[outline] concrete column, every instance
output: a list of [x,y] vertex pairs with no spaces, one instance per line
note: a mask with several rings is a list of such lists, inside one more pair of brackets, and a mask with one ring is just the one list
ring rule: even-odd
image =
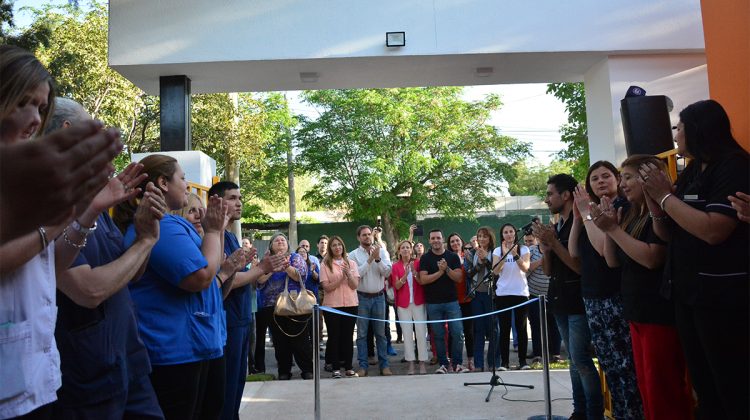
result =
[[191,149],[190,117],[190,79],[182,74],[177,76],[163,76],[159,77],[160,85],[160,143],[161,151],[187,151]]
[[689,54],[610,56],[591,67],[584,75],[584,81],[586,92],[586,105],[590,158],[591,162],[607,159],[617,165],[627,157],[620,111],[620,102],[630,85],[636,85],[645,89],[648,95],[665,95],[671,98],[674,104],[674,109],[671,114],[672,122],[677,123],[679,111],[693,102],[708,98],[708,83],[705,54],[699,53]]

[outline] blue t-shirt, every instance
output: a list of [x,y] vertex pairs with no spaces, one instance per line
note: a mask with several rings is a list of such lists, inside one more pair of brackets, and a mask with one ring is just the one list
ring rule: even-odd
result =
[[[224,301],[224,308],[226,312],[226,322],[227,328],[248,326],[252,320],[251,288],[249,284],[232,290]],[[240,247],[239,243],[235,235],[231,232],[225,230],[224,235],[224,252],[227,257]],[[242,271],[248,271],[246,266]]]
[[[124,287],[95,308],[91,309],[79,306],[61,292],[57,293],[58,314],[55,335],[61,358],[62,386],[58,393],[59,403],[66,407],[94,404],[125,393],[131,380],[148,375],[151,370],[148,354],[140,338],[128,288]],[[88,237],[87,246],[81,250],[71,267],[86,265],[94,268],[108,264],[117,259],[125,252],[122,236],[107,213],[102,213],[97,220],[97,229]]]
[[[184,278],[208,265],[201,251],[201,238],[190,223],[182,217],[166,214],[160,223],[160,238],[152,250],[146,271],[139,281],[130,284],[130,290],[135,306],[140,334],[148,350],[152,365],[172,365],[212,359],[222,356],[225,337],[225,324],[221,292],[216,281],[212,281],[210,286],[200,292],[189,292],[178,287]],[[135,230],[132,224],[125,233],[125,245],[129,246],[135,240]]]

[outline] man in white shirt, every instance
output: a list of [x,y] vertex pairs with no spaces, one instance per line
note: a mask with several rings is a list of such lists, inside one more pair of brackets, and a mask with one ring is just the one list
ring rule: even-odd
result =
[[[391,262],[388,252],[373,241],[373,232],[371,226],[363,225],[357,228],[357,237],[361,246],[349,253],[349,258],[357,263],[360,279],[357,290],[359,303],[358,316],[374,319],[385,319],[385,280],[391,273]],[[357,318],[357,355],[360,368],[358,372],[360,377],[367,376],[368,363],[366,342],[369,320]],[[384,323],[375,321],[374,326],[377,353],[381,375],[386,376],[392,375],[387,356],[387,343],[384,328]]]

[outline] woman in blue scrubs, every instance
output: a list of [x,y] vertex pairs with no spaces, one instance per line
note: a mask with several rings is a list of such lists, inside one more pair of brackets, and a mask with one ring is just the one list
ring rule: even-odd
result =
[[[202,224],[204,232],[202,240],[193,225],[184,218],[174,215],[165,215],[160,224],[160,237],[153,249],[144,275],[130,286],[141,337],[148,351],[153,368],[150,377],[166,419],[218,418],[223,406],[224,373],[223,350],[225,334],[220,280],[216,276],[223,254],[222,235],[228,221],[226,204],[219,197],[211,197]],[[144,184],[150,181],[160,188],[170,209],[176,210],[188,205],[188,192],[184,173],[175,159],[169,156],[154,154],[141,160],[148,177]],[[120,228],[125,230],[125,247],[129,246],[137,236],[132,222],[135,200],[116,206],[114,218]]]

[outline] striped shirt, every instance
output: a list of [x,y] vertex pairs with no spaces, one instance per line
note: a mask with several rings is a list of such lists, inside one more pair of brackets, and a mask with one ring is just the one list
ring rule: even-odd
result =
[[[544,294],[545,295],[547,294],[549,285],[550,278],[544,274],[542,264],[533,271],[528,273],[527,274],[527,281],[530,294],[537,296]],[[529,247],[531,255],[530,261],[532,262],[540,260],[543,256],[537,244]]]

